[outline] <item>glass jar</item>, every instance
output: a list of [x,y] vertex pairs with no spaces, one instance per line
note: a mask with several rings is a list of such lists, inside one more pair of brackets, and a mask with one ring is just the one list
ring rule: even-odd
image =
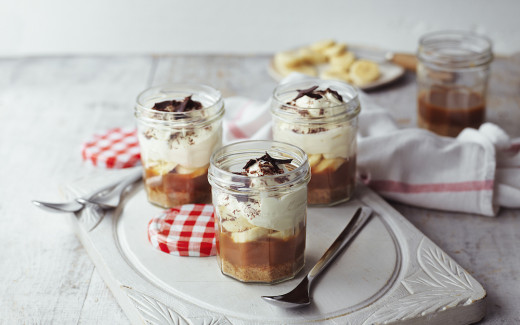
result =
[[[308,186],[308,205],[333,205],[347,201],[353,196],[355,185],[357,143],[356,136],[358,125],[358,115],[360,111],[360,104],[356,89],[349,85],[338,81],[322,80],[310,80],[279,85],[274,91],[271,103],[271,110],[273,121],[273,140],[288,142],[301,148],[308,154],[312,177]],[[312,108],[307,105],[299,106],[292,102],[301,90],[317,86],[319,90],[331,89],[340,95],[341,101],[328,107],[318,107],[322,104],[315,102],[309,106],[318,106]]]
[[213,151],[220,147],[222,142],[222,119],[224,112],[224,106],[220,92],[208,86],[196,84],[186,84],[180,83],[159,86],[145,90],[138,96],[135,108],[135,115],[137,122],[142,164],[144,168],[144,182],[149,202],[158,206],[166,208],[189,203],[211,203],[211,188],[207,179],[207,173],[210,157]]
[[[218,263],[223,274],[244,282],[275,283],[292,278],[303,268],[306,235],[307,185],[310,178],[310,172],[306,154],[300,149],[289,144],[272,141],[246,141],[235,143],[221,148],[212,155],[208,177],[212,187],[213,204],[215,208],[215,214]],[[258,176],[250,176],[238,174],[250,160],[267,154],[274,158],[281,159],[293,159],[290,163],[283,165],[285,172],[281,174]]]
[[465,127],[477,128],[485,121],[486,93],[491,62],[493,58],[491,41],[485,37],[468,32],[454,31],[442,31],[424,35],[419,42],[417,71],[418,93],[418,126],[432,131],[440,135],[456,137]]

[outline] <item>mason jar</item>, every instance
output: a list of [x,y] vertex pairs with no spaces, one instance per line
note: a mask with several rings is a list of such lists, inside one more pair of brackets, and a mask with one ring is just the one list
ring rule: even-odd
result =
[[[357,91],[354,87],[338,81],[322,80],[309,80],[300,82],[282,84],[275,89],[272,97],[271,106],[273,125],[273,139],[290,143],[301,148],[307,153],[311,169],[312,176],[308,188],[308,205],[335,205],[349,200],[353,195],[355,187],[357,142],[356,137],[360,107]],[[338,95],[337,100],[325,103],[320,103],[319,94],[308,94],[313,97],[305,99],[307,95],[301,96],[302,92],[314,88],[316,93],[330,89],[334,96]]]
[[208,86],[197,84],[178,83],[159,86],[147,89],[138,96],[135,108],[142,165],[144,169],[144,182],[149,202],[158,206],[166,208],[189,203],[211,203],[211,188],[207,179],[207,173],[210,157],[214,150],[220,147],[222,142],[222,119],[224,112],[224,106],[220,92]]
[[[273,141],[245,141],[235,143],[221,148],[212,155],[208,177],[212,187],[212,195],[215,214],[218,263],[222,273],[243,282],[274,283],[293,278],[303,267],[306,237],[307,185],[310,178],[310,171],[306,154],[300,149],[290,144]],[[283,173],[270,175],[252,176],[244,172],[244,168],[268,154],[271,158],[287,160],[281,167]]]
[[444,136],[456,136],[466,127],[477,128],[485,121],[486,101],[486,95],[491,62],[493,58],[491,41],[486,37],[468,32],[456,31],[442,31],[424,35],[420,40],[418,49],[417,80],[418,87],[417,100],[417,121],[419,127],[427,129]]

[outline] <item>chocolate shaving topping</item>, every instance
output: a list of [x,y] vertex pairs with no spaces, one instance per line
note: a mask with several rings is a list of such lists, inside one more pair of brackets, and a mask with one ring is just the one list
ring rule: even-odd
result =
[[284,173],[282,169],[277,166],[280,164],[287,164],[292,162],[292,159],[278,159],[272,157],[267,153],[259,158],[255,159],[251,159],[244,165],[243,169],[247,172],[249,168],[258,162],[261,170],[263,171],[264,175],[272,175]]
[[[243,168],[245,170],[246,170],[251,166],[255,164],[257,160],[255,159],[250,159]],[[245,173],[244,171],[243,173]]]
[[292,100],[295,101],[304,96],[307,96],[311,98],[318,99],[322,98],[322,95],[313,92],[320,86],[315,85],[317,86],[313,86],[307,89],[301,90],[297,90],[298,92],[297,96]]
[[330,88],[328,88],[324,90],[318,90],[316,89],[320,86],[313,86],[309,88],[302,90],[298,90],[297,89],[298,93],[295,98],[291,101],[287,103],[291,105],[295,103],[296,101],[304,96],[305,96],[316,99],[320,99],[326,95],[328,93],[332,94],[334,97],[340,101],[344,101],[341,95],[336,91]]
[[309,134],[313,134],[323,132],[327,130],[328,129],[321,127],[317,127],[319,128],[310,128],[308,132]]
[[343,99],[341,95],[336,91],[330,88],[328,88],[324,91],[327,92],[327,91],[329,92],[340,101],[343,101]]
[[185,112],[202,109],[203,106],[200,102],[192,100],[192,95],[186,97],[181,101],[173,100],[169,100],[161,102],[156,103],[152,108],[154,110],[164,112]]

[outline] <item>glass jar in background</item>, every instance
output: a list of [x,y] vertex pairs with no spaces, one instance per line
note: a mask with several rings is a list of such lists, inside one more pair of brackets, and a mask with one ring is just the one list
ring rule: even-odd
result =
[[[221,148],[212,155],[208,178],[212,188],[213,204],[215,208],[215,214],[218,263],[223,274],[244,282],[275,283],[292,278],[303,268],[306,236],[307,192],[307,184],[310,178],[310,173],[307,156],[302,150],[290,144],[273,141],[245,141],[235,143]],[[271,162],[274,161],[279,170],[273,171]]]
[[485,121],[486,93],[491,62],[493,58],[491,41],[485,37],[468,32],[454,31],[442,31],[424,35],[419,41],[417,73],[418,91],[418,126],[432,131],[440,135],[456,137],[465,127],[477,128]]
[[222,119],[224,112],[224,106],[220,92],[208,86],[196,84],[180,84],[164,85],[147,89],[138,96],[135,108],[135,115],[137,122],[142,164],[144,169],[144,182],[149,202],[164,208],[191,203],[211,203],[211,188],[207,179],[207,173],[210,157],[214,150],[220,147],[222,142]]
[[302,148],[308,155],[312,175],[308,188],[308,205],[333,205],[347,201],[352,197],[355,188],[356,158],[357,146],[356,137],[358,126],[358,115],[360,111],[360,104],[357,92],[353,87],[339,81],[321,80],[316,79],[306,81],[283,84],[277,87],[274,91],[271,103],[271,110],[273,121],[273,136],[274,140],[286,142]]

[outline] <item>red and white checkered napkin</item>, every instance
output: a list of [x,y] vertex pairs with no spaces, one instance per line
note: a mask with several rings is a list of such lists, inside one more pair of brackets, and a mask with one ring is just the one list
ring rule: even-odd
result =
[[158,216],[151,220],[148,227],[148,236],[149,240],[154,247],[166,253],[181,256],[196,256],[203,257],[216,255],[216,245],[214,215],[214,209],[212,205],[208,204],[188,204],[169,209],[164,211]]
[[140,163],[140,151],[137,136],[137,130],[134,128],[113,128],[102,133],[96,134],[88,141],[82,145],[82,156],[84,160],[96,166],[100,166],[108,168],[123,168],[132,167]]

